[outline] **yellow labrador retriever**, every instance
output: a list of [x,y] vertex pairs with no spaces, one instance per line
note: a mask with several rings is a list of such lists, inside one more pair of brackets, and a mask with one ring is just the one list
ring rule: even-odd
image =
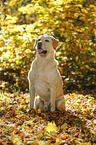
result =
[[[59,41],[52,36],[44,35],[40,35],[42,36],[39,36],[35,43],[36,46],[37,44],[37,55],[35,59],[32,63],[31,68],[28,75],[29,82],[30,100],[30,109],[32,108],[37,109],[41,109],[43,112],[45,108],[50,108],[51,111],[55,111],[55,109],[59,109],[60,110],[65,111],[65,99],[63,95],[63,85],[60,73],[58,69],[57,68],[57,62],[55,59],[54,54],[54,50],[58,45]],[[35,98],[35,94],[39,95]]]

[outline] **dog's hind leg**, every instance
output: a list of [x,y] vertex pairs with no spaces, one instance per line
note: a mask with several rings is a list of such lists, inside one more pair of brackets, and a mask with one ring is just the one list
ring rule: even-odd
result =
[[56,109],[63,111],[63,112],[66,111],[66,107],[65,98],[61,99],[58,99],[56,102]]

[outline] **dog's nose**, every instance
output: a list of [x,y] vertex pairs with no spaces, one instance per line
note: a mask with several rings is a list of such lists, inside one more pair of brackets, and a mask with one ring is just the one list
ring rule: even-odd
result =
[[38,49],[41,49],[42,47],[42,42],[39,42],[38,45]]

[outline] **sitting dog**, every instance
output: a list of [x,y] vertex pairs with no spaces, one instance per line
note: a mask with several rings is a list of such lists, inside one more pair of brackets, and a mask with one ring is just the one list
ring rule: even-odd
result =
[[[44,35],[40,35],[42,36],[39,36],[35,43],[35,46],[37,46],[37,55],[35,59],[32,63],[31,68],[28,75],[29,84],[30,98],[30,109],[32,108],[37,109],[41,109],[43,112],[45,108],[50,108],[50,112],[51,110],[52,112],[59,109],[60,110],[65,111],[65,99],[63,95],[63,85],[61,76],[59,71],[57,68],[57,62],[55,59],[54,54],[54,50],[58,45],[59,41],[52,36]],[[35,98],[35,94],[39,95]]]

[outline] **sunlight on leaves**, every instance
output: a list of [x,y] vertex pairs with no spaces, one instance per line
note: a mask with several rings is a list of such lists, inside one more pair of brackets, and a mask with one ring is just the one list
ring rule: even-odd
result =
[[18,135],[14,135],[16,136],[13,136],[9,139],[12,140],[14,144],[18,144],[23,145],[22,140]]
[[56,132],[57,131],[57,127],[55,123],[53,122],[48,122],[48,127],[47,125],[46,131],[50,132],[53,131],[54,132],[55,131]]
[[[69,144],[67,143],[73,144],[77,143],[82,144],[86,144],[86,140],[89,145],[90,145],[90,139],[94,144],[95,137],[95,133],[96,129],[95,128],[96,124],[95,115],[95,103],[96,105],[94,98],[89,95],[83,96],[85,95],[73,93],[65,95],[66,100],[67,104],[67,110],[63,115],[61,112],[57,112],[51,113],[50,112],[46,113],[42,113],[41,110],[36,110],[26,111],[24,111],[28,109],[29,99],[29,94],[20,94],[16,92],[17,93],[10,94],[12,93],[1,93],[0,96],[0,102],[1,106],[0,111],[0,130],[2,130],[1,134],[0,143],[4,142],[4,143],[8,142],[9,144],[12,143],[16,144],[18,141],[18,144],[26,144],[30,143],[37,144],[45,144],[49,143],[52,144],[53,142],[57,145],[64,143]],[[77,101],[77,107],[74,105]]]

